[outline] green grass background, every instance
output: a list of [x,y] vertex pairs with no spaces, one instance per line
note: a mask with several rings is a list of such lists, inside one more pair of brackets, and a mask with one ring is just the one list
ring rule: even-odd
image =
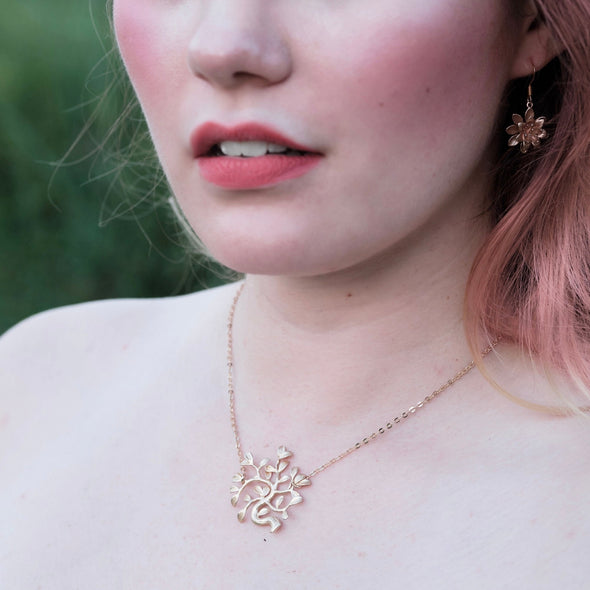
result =
[[[194,262],[167,207],[153,205],[168,197],[164,182],[154,191],[159,175],[150,164],[153,160],[137,108],[125,111],[131,97],[123,84],[116,84],[105,96],[105,90],[117,77],[104,55],[111,45],[105,0],[2,0],[2,18],[0,22],[0,333],[27,316],[52,307],[102,298],[160,296],[183,293],[221,282],[216,271]],[[136,149],[129,153],[119,152],[132,138]],[[108,129],[122,115],[123,121],[112,134]],[[60,161],[75,143],[74,148],[60,167],[53,164]],[[76,140],[90,120],[92,126]]]

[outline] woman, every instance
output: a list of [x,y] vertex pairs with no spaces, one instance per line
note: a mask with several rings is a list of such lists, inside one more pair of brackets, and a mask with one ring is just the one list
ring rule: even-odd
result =
[[[573,407],[584,406],[588,389],[588,250],[581,247],[590,227],[583,163],[590,141],[585,93],[590,69],[590,10],[586,1],[430,0],[415,3],[370,0],[366,2],[205,0],[181,2],[114,0],[114,23],[119,49],[146,116],[156,148],[184,218],[216,259],[247,276],[243,290],[235,285],[180,298],[86,304],[41,315],[12,330],[1,342],[0,362],[4,402],[2,471],[4,516],[2,561],[8,588],[304,588],[395,586],[411,588],[586,588],[586,551],[590,537],[587,419],[564,416],[556,391]],[[492,344],[484,370],[457,372]],[[522,400],[520,406],[498,393],[493,381]],[[431,392],[450,379],[453,383],[433,399]],[[504,98],[518,79],[511,107]]]

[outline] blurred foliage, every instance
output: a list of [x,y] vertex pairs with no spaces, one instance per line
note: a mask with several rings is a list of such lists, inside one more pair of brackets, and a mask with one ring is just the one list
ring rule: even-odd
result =
[[[26,316],[48,308],[87,300],[118,297],[167,296],[221,283],[216,269],[196,264],[167,206],[157,206],[167,199],[167,188],[155,163],[145,128],[114,53],[104,58],[112,47],[105,0],[74,2],[67,0],[4,0],[0,30],[0,333]],[[132,139],[133,150],[125,149]]]

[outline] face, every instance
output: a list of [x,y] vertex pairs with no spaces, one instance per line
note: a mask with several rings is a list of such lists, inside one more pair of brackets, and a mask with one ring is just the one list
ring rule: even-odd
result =
[[392,248],[451,211],[475,212],[472,187],[481,180],[503,90],[508,80],[515,40],[513,17],[506,0],[365,0],[361,3],[353,0],[114,0],[115,29],[120,50],[145,114],[159,156],[174,193],[186,217],[213,256],[236,270],[253,273],[309,276],[351,268]]

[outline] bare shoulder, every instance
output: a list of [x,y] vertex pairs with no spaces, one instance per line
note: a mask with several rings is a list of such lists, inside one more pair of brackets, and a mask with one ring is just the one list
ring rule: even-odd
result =
[[33,377],[37,369],[48,369],[54,361],[69,362],[75,371],[75,364],[87,358],[94,352],[99,351],[108,358],[133,345],[158,346],[167,338],[180,338],[184,332],[196,336],[203,334],[210,319],[227,308],[235,287],[228,285],[183,296],[155,299],[128,299],[97,301],[58,308],[32,316],[11,329],[0,338],[0,375],[5,379],[10,375],[14,379],[25,376]]
[[[226,318],[236,287],[231,286],[166,299],[106,301],[72,306],[37,315],[16,326],[0,339],[0,450],[0,510],[5,516],[0,532],[0,566],[8,587],[76,588],[82,578],[93,584],[85,556],[112,551],[109,561],[115,562],[129,544],[126,561],[130,563],[136,557],[132,523],[153,523],[156,510],[165,510],[167,493],[180,471],[186,482],[184,449],[192,449],[211,437],[210,415],[227,415],[213,410],[225,399]],[[154,537],[167,526],[168,518],[161,516]],[[137,521],[129,515],[150,506]],[[120,587],[124,582],[118,580],[104,587]],[[110,568],[98,568],[105,577]]]
[[[5,368],[7,363],[27,363],[41,348],[45,357],[49,356],[53,358],[60,353],[65,353],[72,358],[84,353],[84,343],[91,343],[96,346],[103,344],[110,346],[114,341],[125,342],[143,337],[151,330],[160,330],[166,324],[168,332],[183,328],[197,330],[200,324],[217,311],[231,296],[232,284],[183,296],[154,299],[124,299],[89,302],[53,309],[33,316],[18,324],[0,337],[0,367]],[[191,325],[186,314],[190,314]]]
[[219,324],[218,315],[227,313],[235,286],[228,285],[183,296],[157,299],[129,299],[98,301],[59,308],[32,316],[11,329],[0,338],[0,395],[5,400],[11,397],[11,385],[30,383],[46,383],[48,376],[80,373],[85,365],[95,363],[107,368],[117,364],[125,357],[124,352],[142,351],[146,355],[165,352],[171,342],[184,343],[188,339],[207,339],[210,326],[214,323]]
[[[588,573],[578,566],[584,561],[590,539],[590,415],[558,415],[517,405],[491,388],[488,399],[493,401],[495,410],[467,430],[473,443],[472,463],[466,460],[466,473],[482,472],[482,487],[476,488],[481,505],[487,505],[486,524],[481,527],[486,544],[500,552],[506,545],[507,530],[514,541],[510,546],[519,548],[513,554],[521,570],[537,581],[535,587],[550,588],[561,586],[572,588],[586,588]],[[507,383],[507,392],[526,402],[565,409],[564,399],[570,400],[574,405],[586,406],[587,402],[573,386],[555,374],[551,380],[538,368],[523,363],[517,366],[513,381]],[[473,496],[467,499],[475,505],[477,498]]]
[[31,445],[52,437],[60,430],[101,407],[113,406],[139,390],[150,391],[146,384],[155,382],[165,371],[173,372],[183,363],[207,363],[206,355],[219,352],[211,344],[218,341],[222,347],[224,320],[236,287],[230,285],[184,296],[158,299],[111,300],[74,305],[41,313],[20,323],[0,338],[0,443],[14,449],[24,444],[23,432],[29,432]]

